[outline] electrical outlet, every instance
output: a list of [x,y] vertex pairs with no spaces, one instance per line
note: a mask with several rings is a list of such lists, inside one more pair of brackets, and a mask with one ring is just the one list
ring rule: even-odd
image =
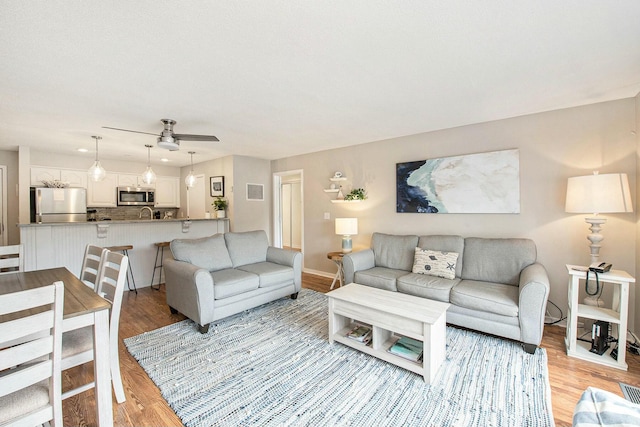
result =
[[324,215],[324,220],[329,220],[331,219],[330,214],[329,212],[325,212]]

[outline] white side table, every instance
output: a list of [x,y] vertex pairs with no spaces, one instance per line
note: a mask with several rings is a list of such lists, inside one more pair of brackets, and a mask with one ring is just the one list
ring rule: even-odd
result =
[[[612,301],[610,308],[592,306],[579,303],[580,281],[586,280],[586,267],[573,265],[565,265],[570,276],[568,290],[568,298],[569,310],[567,316],[567,324],[565,341],[567,355],[589,361],[624,370],[629,369],[626,360],[626,339],[628,315],[629,283],[635,283],[635,278],[624,271],[614,270],[598,275],[600,284],[608,283],[614,285]],[[618,344],[618,352],[617,361],[609,355],[615,344],[601,356],[588,351],[591,347],[590,343],[579,341],[577,335],[578,318],[585,318],[605,321],[617,326]],[[589,273],[590,280],[595,280],[595,273]]]

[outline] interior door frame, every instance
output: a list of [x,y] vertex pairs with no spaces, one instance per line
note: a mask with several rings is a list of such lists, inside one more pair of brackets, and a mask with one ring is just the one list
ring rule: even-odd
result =
[[282,223],[283,219],[282,212],[282,197],[281,190],[283,179],[288,176],[295,176],[300,178],[301,217],[301,252],[304,253],[305,240],[304,235],[304,175],[302,169],[298,169],[273,173],[273,245],[276,247],[282,247]]
[[8,213],[7,204],[7,165],[0,165],[0,179],[2,180],[1,185],[1,192],[2,190],[1,199],[2,200],[1,213],[2,217],[0,223],[0,243],[5,247],[8,243],[8,238],[7,217]]

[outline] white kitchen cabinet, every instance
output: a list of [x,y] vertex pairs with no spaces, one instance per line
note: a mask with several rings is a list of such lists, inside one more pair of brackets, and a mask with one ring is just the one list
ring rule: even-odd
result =
[[63,182],[68,182],[70,187],[87,188],[88,180],[88,175],[87,170],[80,170],[64,169],[60,169],[60,180]]
[[90,180],[88,181],[87,202],[88,207],[117,207],[116,190],[118,180],[118,176],[114,174],[108,173],[107,174],[104,180],[99,182],[95,182]]
[[34,167],[30,167],[30,173],[31,177],[30,180],[32,186],[44,186],[43,181],[52,181],[61,179],[60,169],[56,168]]
[[30,181],[32,186],[42,186],[44,185],[43,181],[52,181],[56,180],[68,183],[70,187],[74,187],[87,188],[87,180],[88,182],[87,170],[64,169],[41,167],[30,167],[30,173],[31,177]]
[[137,187],[154,188],[154,184],[150,185],[144,183],[141,175],[137,174],[117,174],[117,187]]
[[156,183],[155,200],[155,207],[166,208],[180,207],[180,177],[157,177]]

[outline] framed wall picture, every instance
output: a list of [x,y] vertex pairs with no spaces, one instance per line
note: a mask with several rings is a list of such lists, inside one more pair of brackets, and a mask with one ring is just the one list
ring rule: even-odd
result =
[[210,177],[210,195],[213,197],[224,197],[224,176],[212,176],[214,177]]

